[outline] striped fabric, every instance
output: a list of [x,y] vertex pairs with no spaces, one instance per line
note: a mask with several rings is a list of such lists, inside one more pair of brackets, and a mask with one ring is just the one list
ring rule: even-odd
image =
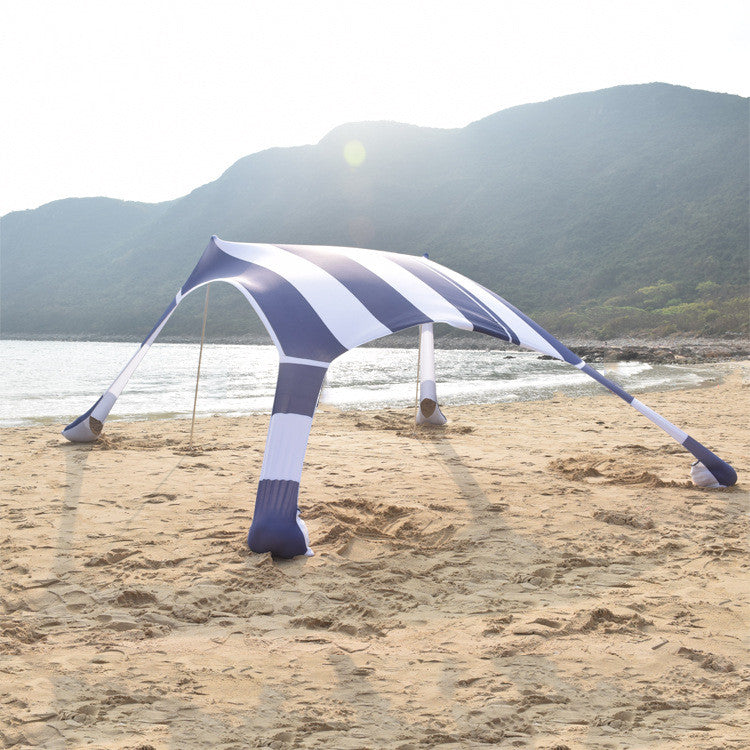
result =
[[[601,383],[675,438],[707,468],[720,485],[727,486],[736,482],[736,472],[717,456],[595,370],[506,300],[471,280],[424,257],[353,248],[235,243],[212,237],[195,268],[131,360],[96,404],[62,431],[71,441],[86,442],[96,440],[108,415],[138,364],[185,296],[213,280],[227,282],[239,289],[258,313],[278,349],[281,364],[249,540],[250,549],[288,557],[311,553],[297,503],[304,455],[321,385],[330,362],[348,350],[405,328],[441,322],[469,331],[476,331],[543,353],[571,364]],[[434,373],[425,377],[426,388],[434,387]]]

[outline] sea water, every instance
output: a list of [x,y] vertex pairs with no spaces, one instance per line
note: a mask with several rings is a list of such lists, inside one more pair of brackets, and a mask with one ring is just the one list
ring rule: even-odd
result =
[[[127,343],[2,340],[0,378],[0,427],[42,423],[67,424],[97,401],[139,346]],[[572,397],[607,392],[582,372],[560,361],[541,359],[538,354],[521,350],[440,350],[436,351],[437,391],[441,405],[505,402],[548,398],[558,391]],[[204,344],[196,412],[198,417],[271,412],[279,357],[272,345],[234,345]],[[319,401],[344,409],[404,408],[415,404],[417,353],[416,348],[358,348],[343,355],[330,366]],[[109,419],[186,418],[192,415],[199,353],[199,344],[158,343],[153,345],[114,407]],[[614,362],[596,366],[631,393],[714,383],[720,375],[716,365],[653,365],[641,362]]]

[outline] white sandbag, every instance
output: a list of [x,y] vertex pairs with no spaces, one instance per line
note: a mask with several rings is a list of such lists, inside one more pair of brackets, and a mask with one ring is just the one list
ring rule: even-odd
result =
[[722,486],[716,479],[712,473],[708,470],[702,462],[697,461],[692,464],[691,471],[691,477],[692,481],[696,486],[710,488],[717,488]]

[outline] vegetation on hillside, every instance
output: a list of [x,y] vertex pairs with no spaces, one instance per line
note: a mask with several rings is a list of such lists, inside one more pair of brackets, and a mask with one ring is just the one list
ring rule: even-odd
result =
[[[502,111],[460,130],[435,130],[391,123],[365,123],[340,126],[315,146],[270,150],[241,159],[217,180],[176,201],[154,206],[103,199],[65,200],[2,218],[1,332],[6,336],[62,336],[96,338],[142,338],[186,278],[211,234],[238,241],[364,246],[399,252],[424,253],[492,288],[558,336],[595,337],[689,335],[748,336],[748,99],[660,84],[648,84],[581,94]],[[235,289],[213,289],[209,332],[221,338],[266,338],[256,317]],[[168,337],[195,337],[202,308],[198,294],[183,303],[164,333]],[[344,147],[354,139],[364,145],[365,161],[354,167],[343,159]]]

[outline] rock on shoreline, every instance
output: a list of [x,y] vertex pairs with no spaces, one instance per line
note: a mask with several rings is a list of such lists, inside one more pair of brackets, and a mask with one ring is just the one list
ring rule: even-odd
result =
[[571,345],[571,349],[588,362],[621,361],[639,361],[663,364],[691,364],[727,360],[746,358],[750,355],[750,347],[746,342],[734,341],[730,342],[702,341],[676,343],[662,342],[648,343],[595,343]]

